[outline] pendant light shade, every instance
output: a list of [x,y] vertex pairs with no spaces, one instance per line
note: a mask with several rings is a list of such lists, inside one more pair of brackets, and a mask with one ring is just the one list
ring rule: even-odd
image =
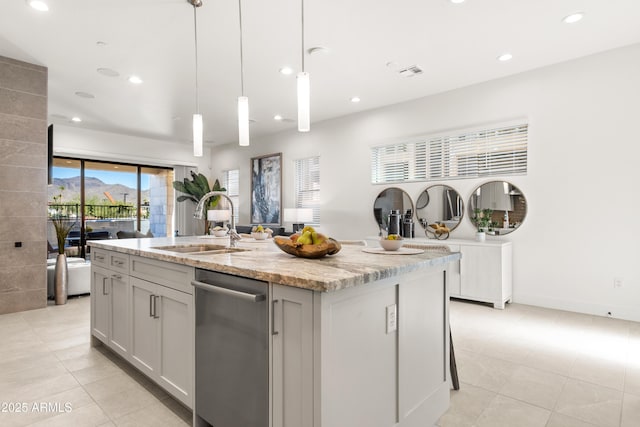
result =
[[298,130],[301,132],[306,132],[310,131],[310,83],[309,74],[306,72],[300,72],[297,76],[297,94],[298,116]]
[[201,114],[193,114],[193,152],[195,157],[203,157],[203,122]]
[[241,95],[238,99],[238,140],[240,146],[250,146],[249,125],[249,102],[248,97],[245,96],[244,91],[244,67],[243,44],[242,33],[243,35],[242,18],[242,1],[238,0],[239,28],[240,62],[240,69]]
[[239,143],[240,146],[250,146],[249,137],[249,104],[248,97],[240,96],[238,99],[238,121]]

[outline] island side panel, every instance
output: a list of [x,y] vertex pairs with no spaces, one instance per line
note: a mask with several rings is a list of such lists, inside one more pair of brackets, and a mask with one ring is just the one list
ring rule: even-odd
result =
[[321,294],[321,354],[320,358],[321,368],[321,427],[361,426],[374,427],[390,427],[397,424],[398,417],[397,394],[397,331],[386,333],[386,307],[397,305],[397,284],[402,278],[398,277],[338,291]]
[[[449,406],[448,361],[448,298],[444,266],[419,269],[414,272],[359,287],[321,294],[321,373],[321,427],[336,427],[348,425],[365,425],[369,427],[407,427],[433,425]],[[395,305],[397,312],[397,330],[388,330],[388,308]]]
[[449,323],[447,281],[447,272],[443,270],[408,275],[399,287],[399,406],[401,425],[407,427],[433,425],[449,407]]

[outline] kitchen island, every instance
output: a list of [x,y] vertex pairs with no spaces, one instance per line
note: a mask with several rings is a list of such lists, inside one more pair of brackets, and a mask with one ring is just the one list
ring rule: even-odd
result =
[[281,251],[272,242],[243,239],[234,251],[216,251],[211,245],[229,245],[226,239],[189,237],[92,241],[92,343],[102,342],[142,371],[194,411],[194,426],[210,425],[199,415],[204,409],[196,395],[195,379],[205,374],[195,369],[196,323],[194,282],[198,269],[255,280],[262,284],[266,298],[265,329],[268,359],[267,364],[268,391],[263,399],[268,410],[264,426],[336,427],[343,426],[432,426],[449,405],[449,354],[447,270],[449,264],[459,259],[459,254],[430,251],[414,255],[387,255],[364,253],[361,247],[345,245],[338,254],[314,260],[296,258]]

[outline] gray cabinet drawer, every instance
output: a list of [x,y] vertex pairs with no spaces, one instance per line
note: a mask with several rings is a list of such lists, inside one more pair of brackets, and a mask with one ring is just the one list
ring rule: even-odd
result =
[[130,265],[130,275],[141,279],[162,285],[189,294],[193,294],[193,288],[190,282],[195,279],[195,268],[188,266],[136,256],[131,256]]

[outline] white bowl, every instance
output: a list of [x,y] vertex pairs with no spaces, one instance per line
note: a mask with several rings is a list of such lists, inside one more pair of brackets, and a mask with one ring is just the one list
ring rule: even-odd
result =
[[269,234],[266,232],[252,232],[251,235],[254,239],[259,240],[264,240],[268,238]]
[[390,240],[384,239],[380,239],[380,244],[383,249],[387,251],[396,251],[401,248],[403,244],[403,240],[402,239]]
[[219,237],[223,237],[227,235],[228,230],[225,228],[226,229],[218,230],[213,230],[212,232],[214,236]]

